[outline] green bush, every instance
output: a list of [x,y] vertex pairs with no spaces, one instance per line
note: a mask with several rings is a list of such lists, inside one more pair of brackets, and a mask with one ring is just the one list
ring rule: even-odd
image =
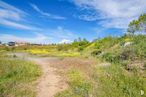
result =
[[91,55],[96,57],[97,56],[101,54],[103,52],[100,50],[93,50],[95,51],[91,52]]
[[118,55],[111,53],[106,53],[102,55],[102,59],[108,62],[115,63],[119,63],[120,60],[118,59],[120,59]]

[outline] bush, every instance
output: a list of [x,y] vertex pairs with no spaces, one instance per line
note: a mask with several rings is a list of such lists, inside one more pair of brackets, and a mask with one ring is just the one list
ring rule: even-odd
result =
[[102,59],[108,62],[115,63],[119,63],[120,59],[119,61],[119,56],[115,54],[111,53],[106,53],[102,55]]
[[127,47],[123,49],[120,55],[120,59],[123,60],[134,60],[136,58],[136,54],[135,53],[134,48],[130,47]]

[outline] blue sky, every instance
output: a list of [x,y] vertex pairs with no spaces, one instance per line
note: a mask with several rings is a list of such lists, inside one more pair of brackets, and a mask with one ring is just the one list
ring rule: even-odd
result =
[[84,38],[85,38],[91,41],[91,40],[108,36],[119,36],[123,35],[126,31],[128,23],[133,19],[137,19],[139,15],[146,12],[146,0],[0,0],[0,40],[5,42],[10,41],[32,42],[35,43],[55,43],[70,42],[79,37]]

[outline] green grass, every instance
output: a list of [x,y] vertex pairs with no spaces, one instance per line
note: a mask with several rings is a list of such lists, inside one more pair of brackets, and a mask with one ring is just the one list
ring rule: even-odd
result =
[[[85,72],[87,71],[82,71],[76,68],[77,69],[72,69],[70,70],[66,73],[67,81],[69,88],[57,94],[55,97],[95,97],[145,97],[146,95],[146,78],[144,78],[138,68],[132,71],[128,71],[122,66],[118,64],[113,64],[109,66],[95,66],[91,72],[90,70],[90,74],[92,75],[84,75],[89,73]],[[144,91],[145,95],[141,95],[141,91]],[[143,73],[145,73],[144,71]]]
[[139,72],[135,70],[134,72],[129,72],[125,70],[119,65],[112,65],[108,67],[97,67],[97,73],[100,72],[100,75],[98,75],[94,74],[94,78],[97,83],[99,83],[98,86],[96,94],[95,94],[97,97],[145,97],[146,95],[145,93],[143,96],[141,96],[140,91],[141,93],[141,90],[145,92],[146,92],[146,79],[142,77],[140,73]]
[[57,94],[56,95],[55,97],[89,97],[89,96],[91,89],[92,86],[90,82],[89,83],[89,79],[88,81],[83,74],[78,70],[73,69],[73,70],[68,71],[67,74],[68,81],[69,87],[68,89]]
[[29,52],[31,54],[37,55],[48,56],[62,57],[73,57],[80,56],[80,53],[76,51],[59,51],[55,49],[30,49],[26,51]]
[[0,97],[35,97],[35,92],[33,88],[34,88],[33,84],[33,80],[34,81],[39,77],[41,73],[40,68],[36,65],[30,62],[25,62],[27,61],[16,59],[18,60],[12,59],[6,59],[2,58],[1,60],[0,58]]

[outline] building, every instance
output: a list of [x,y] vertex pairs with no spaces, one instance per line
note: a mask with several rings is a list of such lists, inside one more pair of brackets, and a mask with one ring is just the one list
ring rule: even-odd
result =
[[29,44],[26,42],[16,42],[16,46],[24,46]]
[[8,46],[16,46],[16,42],[8,42]]

